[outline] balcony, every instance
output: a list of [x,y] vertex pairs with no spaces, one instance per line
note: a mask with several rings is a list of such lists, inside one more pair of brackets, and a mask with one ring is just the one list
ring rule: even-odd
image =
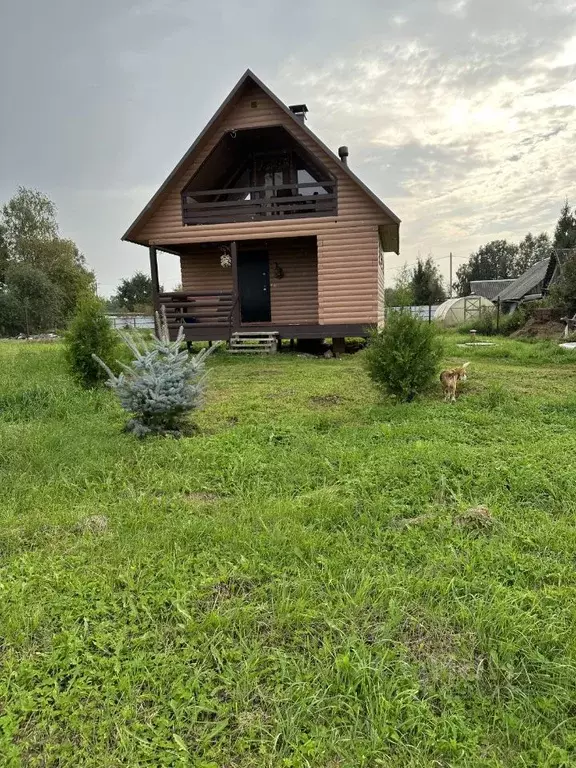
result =
[[203,225],[236,222],[267,221],[276,219],[317,217],[338,215],[337,186],[334,181],[315,181],[289,185],[233,188],[188,192],[182,195],[182,216],[184,225]]

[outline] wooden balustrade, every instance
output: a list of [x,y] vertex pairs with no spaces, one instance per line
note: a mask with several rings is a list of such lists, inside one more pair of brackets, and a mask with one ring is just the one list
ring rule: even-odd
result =
[[[213,224],[232,222],[251,221],[274,218],[329,216],[337,214],[337,190],[335,181],[328,182],[309,182],[275,187],[267,186],[221,189],[189,192],[182,195],[182,216],[184,225]],[[322,193],[302,194],[301,190],[322,188]],[[205,198],[216,198],[210,201]]]
[[159,294],[159,301],[160,307],[164,307],[169,328],[176,329],[181,325],[230,325],[235,302],[234,294],[230,292],[184,292],[163,293]]

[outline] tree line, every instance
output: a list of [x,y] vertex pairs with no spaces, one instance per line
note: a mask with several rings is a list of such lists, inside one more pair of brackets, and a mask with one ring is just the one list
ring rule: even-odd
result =
[[[555,249],[576,249],[576,211],[566,201],[562,208],[552,238],[546,231],[536,235],[529,233],[517,244],[503,239],[492,240],[471,254],[468,260],[457,269],[453,290],[456,296],[470,295],[470,282],[478,280],[507,279],[517,278],[533,265],[550,256]],[[426,259],[419,258],[415,267],[411,269],[406,265],[400,269],[393,287],[386,289],[386,306],[424,305],[440,303],[446,299],[443,279],[432,257]],[[570,304],[569,297],[576,292],[568,283],[571,272],[576,270],[576,263],[573,270],[569,265],[565,270],[567,284],[558,288],[558,295],[563,297],[563,304]]]
[[20,187],[15,195],[0,210],[0,335],[13,335],[23,332],[35,332],[63,326],[73,314],[81,295],[95,291],[95,275],[87,266],[83,255],[73,241],[62,237],[59,230],[56,207],[47,196],[37,191]]
[[[46,195],[36,190],[20,187],[15,194],[0,210],[0,336],[14,336],[64,328],[74,314],[79,303],[84,296],[96,294],[96,280],[83,255],[73,240],[61,236],[55,204]],[[121,281],[114,296],[106,303],[110,311],[139,311],[148,313],[152,312],[152,285],[150,277],[141,272]]]
[[[36,190],[20,187],[15,194],[0,210],[0,337],[66,327],[83,295],[96,295],[95,277],[75,242],[60,235],[56,206],[46,195]],[[535,236],[530,232],[517,244],[501,239],[491,241],[477,249],[457,271],[453,289],[458,296],[469,295],[471,281],[512,278],[519,276],[537,262],[550,256],[553,249],[576,249],[576,213],[566,201],[561,210],[552,239],[545,231]],[[400,269],[393,287],[386,288],[386,306],[424,305],[441,303],[448,297],[443,278],[431,256],[419,259],[413,269],[405,265]],[[115,293],[106,303],[107,311],[152,313],[152,283],[149,276],[137,271],[133,276],[120,282]],[[559,301],[569,308],[576,304],[576,259],[564,266],[563,283],[555,288]]]

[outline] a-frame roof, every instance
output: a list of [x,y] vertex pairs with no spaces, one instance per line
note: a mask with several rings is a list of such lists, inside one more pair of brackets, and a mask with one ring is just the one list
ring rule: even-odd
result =
[[362,182],[346,164],[342,163],[337,155],[331,150],[249,69],[248,68],[208,123],[182,158],[122,237],[126,241],[132,241],[135,233],[140,226],[152,213],[163,194],[173,180],[191,159],[201,143],[224,112],[244,86],[250,81],[257,86],[302,130],[325,152],[338,163],[344,173],[348,175],[379,208],[395,223],[399,224],[401,220]]

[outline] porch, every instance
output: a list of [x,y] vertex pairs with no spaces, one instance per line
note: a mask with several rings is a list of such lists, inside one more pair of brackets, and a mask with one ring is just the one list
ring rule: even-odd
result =
[[[282,338],[307,339],[366,335],[366,329],[356,324],[321,325],[319,319],[317,237],[295,237],[222,243],[211,243],[183,246],[170,252],[180,255],[183,291],[156,293],[155,306],[164,308],[173,336],[183,327],[186,341],[230,340],[233,333],[252,332],[276,332]],[[150,251],[153,282],[156,290],[159,284],[156,248],[152,246]]]

